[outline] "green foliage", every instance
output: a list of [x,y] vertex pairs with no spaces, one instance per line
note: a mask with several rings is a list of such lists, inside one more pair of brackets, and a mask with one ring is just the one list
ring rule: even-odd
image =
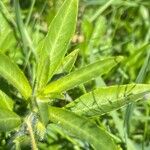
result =
[[28,99],[31,95],[31,88],[28,81],[25,76],[24,74],[15,63],[14,63],[6,56],[2,54],[0,54],[0,75],[4,78],[16,88],[22,95],[25,99]]
[[119,85],[115,86],[103,87],[97,89],[91,92],[85,94],[80,97],[67,105],[66,106],[65,108],[78,114],[90,117],[99,116],[114,110],[131,103],[139,100],[143,100],[145,95],[149,93],[150,87],[150,85],[144,84],[129,84],[127,85]]
[[[53,107],[49,107],[49,116],[50,120],[56,123],[61,127],[71,134],[88,142],[96,149],[111,150],[116,150],[116,147],[113,142],[110,136],[104,129],[100,128],[97,127],[96,124],[93,123],[87,119],[83,117],[75,115],[74,113],[64,110],[60,108]],[[107,144],[107,148],[106,146]],[[102,140],[99,140],[100,139]]]
[[12,48],[16,43],[16,39],[14,34],[13,29],[6,18],[4,16],[0,10],[0,18],[1,22],[0,27],[0,52],[3,53],[9,50],[11,50],[11,46]]
[[149,21],[150,17],[149,4],[147,0],[130,1],[112,0],[105,1],[93,0],[58,0],[40,1],[42,0],[24,1],[14,0],[13,3],[7,0],[0,1],[0,104],[0,149],[10,149],[14,150],[25,149],[40,150],[51,149],[71,149],[78,150],[82,149],[109,150],[138,150],[142,147],[143,150],[149,149],[150,130],[149,125],[150,104],[148,100],[150,99],[150,59],[149,46],[150,25]]
[[[39,51],[39,63],[37,71],[37,77],[38,87],[40,88],[48,82],[51,78],[61,63],[61,61],[63,58],[67,50],[67,48],[71,38],[72,37],[75,30],[75,27],[77,18],[78,4],[78,0],[66,0],[60,9],[56,16],[51,23],[49,27],[48,32],[46,36],[42,42],[42,45]],[[44,51],[44,55],[43,53]]]
[[68,75],[62,78],[47,85],[41,93],[41,95],[49,95],[50,98],[52,93],[53,96],[54,95],[58,93],[60,93],[70,89],[76,86],[84,83],[100,75],[107,73],[122,60],[122,57],[116,57],[114,58],[109,58],[102,60],[96,62],[80,69],[71,73]]
[[13,103],[14,103],[12,99],[8,97],[5,93],[0,90],[0,108],[4,108],[5,110],[5,108],[11,110],[13,109]]
[[7,109],[5,109],[1,108],[0,111],[0,130],[1,132],[5,132],[9,131],[14,130],[14,128],[18,127],[20,125],[21,121],[20,117],[13,112]]

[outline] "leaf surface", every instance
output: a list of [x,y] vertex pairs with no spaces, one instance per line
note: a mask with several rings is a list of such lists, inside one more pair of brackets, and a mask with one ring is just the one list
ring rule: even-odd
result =
[[22,95],[25,99],[28,99],[31,95],[31,88],[27,79],[24,74],[19,68],[16,64],[11,61],[10,58],[3,54],[0,54],[0,76],[2,76],[4,78],[16,88]]
[[84,83],[96,77],[107,73],[121,61],[122,61],[122,57],[120,56],[116,57],[108,58],[107,59],[101,60],[89,65],[71,73],[68,75],[49,84],[45,87],[41,93],[41,95],[48,96],[46,95],[50,96],[56,93],[60,93],[75,87],[76,86]]
[[69,111],[67,111],[61,108],[53,107],[49,107],[49,115],[50,121],[54,122],[55,123],[59,126],[66,130],[71,134],[78,138],[88,142],[90,144],[97,150],[99,149],[106,150],[116,150],[116,147],[112,139],[108,133],[103,129],[96,126],[96,124],[90,121],[83,117],[77,115]]
[[7,20],[2,13],[0,9],[0,52],[3,53],[5,52],[11,48],[16,44],[16,38],[15,38],[13,29]]
[[136,101],[144,99],[150,92],[150,85],[148,84],[129,84],[127,85],[123,85],[104,87],[99,88],[80,97],[75,100],[67,105],[66,106],[65,108],[69,109],[71,111],[76,113],[80,115],[84,115],[90,117],[99,116],[109,112],[120,108],[132,102],[136,102]]
[[[37,77],[38,87],[40,88],[44,86],[51,78],[57,70],[61,63],[63,58],[64,58],[66,52],[71,39],[74,33],[76,24],[78,8],[78,0],[65,0],[65,1],[55,17],[54,18],[49,27],[48,32],[42,43],[40,47],[39,56],[39,60],[37,73],[38,73]],[[44,65],[47,64],[46,66]]]
[[6,95],[5,93],[0,90],[0,110],[2,108],[12,110],[13,108],[13,100]]
[[73,67],[74,64],[77,58],[77,57],[79,50],[77,50],[79,49],[75,50],[66,56],[62,62],[57,72],[57,74],[59,73],[66,72],[64,73],[69,73]]
[[20,117],[18,115],[11,111],[6,109],[2,109],[1,107],[0,112],[0,131],[3,132],[11,131],[12,130],[20,125],[21,121]]
[[46,126],[48,123],[49,119],[47,113],[48,115],[48,110],[49,100],[43,100],[37,99],[37,104],[39,112],[41,122]]

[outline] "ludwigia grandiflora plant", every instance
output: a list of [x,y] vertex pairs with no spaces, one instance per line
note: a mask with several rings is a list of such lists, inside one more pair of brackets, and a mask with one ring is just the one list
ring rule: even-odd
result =
[[[1,143],[1,148],[6,149],[28,149],[32,148],[34,150],[41,149],[56,148],[54,144],[56,141],[57,145],[57,149],[63,149],[64,146],[56,139],[58,133],[73,144],[72,148],[77,149],[83,148],[84,149],[109,150],[117,150],[118,148],[117,140],[103,127],[97,125],[93,119],[111,111],[118,109],[127,104],[141,100],[146,96],[150,88],[150,85],[146,84],[137,84],[117,85],[105,87],[101,87],[83,95],[65,105],[58,107],[55,102],[66,98],[67,91],[99,76],[106,74],[123,60],[123,56],[111,57],[105,58],[78,69],[71,71],[76,60],[79,50],[75,50],[68,55],[66,55],[70,41],[75,31],[77,21],[78,7],[78,0],[65,0],[57,14],[49,25],[47,34],[38,45],[36,48],[34,45],[34,39],[32,41],[21,19],[18,0],[15,0],[14,4],[15,6],[17,22],[15,23],[11,18],[2,2],[1,3],[1,17],[6,24],[11,22],[18,30],[17,33],[20,34],[20,39],[22,43],[22,49],[25,56],[25,65],[28,69],[26,74],[29,76],[25,76],[24,68],[19,68],[15,61],[5,54],[5,51],[1,50],[0,59],[0,76],[12,86],[13,94],[7,95],[4,90],[0,90],[0,121]],[[8,42],[8,38],[14,39],[15,35],[12,34],[16,31],[7,31],[7,36],[3,38]],[[68,72],[66,75],[56,80],[53,80],[54,75]],[[33,62],[28,61],[31,55],[33,58]],[[48,136],[52,136],[52,141],[48,140]],[[11,41],[10,45],[14,44],[16,40]],[[4,16],[5,12],[7,15],[6,19]],[[44,146],[40,146],[42,142]]]

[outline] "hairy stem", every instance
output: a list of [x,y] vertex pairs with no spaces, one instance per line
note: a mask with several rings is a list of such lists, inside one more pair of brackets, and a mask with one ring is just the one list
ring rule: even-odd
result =
[[28,129],[31,139],[32,150],[38,150],[38,149],[34,135],[34,134],[31,123],[30,119],[31,115],[30,115],[27,120],[26,122]]

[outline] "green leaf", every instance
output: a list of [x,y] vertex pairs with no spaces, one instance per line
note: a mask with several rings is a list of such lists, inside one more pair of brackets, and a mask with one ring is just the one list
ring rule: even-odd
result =
[[[137,64],[137,62],[140,58],[145,56],[146,53],[149,46],[150,46],[149,42],[147,45],[147,43],[143,45],[139,48],[136,48],[132,53],[129,58],[128,56],[127,58],[124,62],[124,66],[122,66],[126,68],[124,69],[128,69],[127,70],[131,68],[135,68],[135,64]],[[141,59],[140,61],[142,61]]]
[[13,112],[9,110],[1,108],[0,111],[0,132],[5,132],[10,131],[19,126],[21,122],[21,120],[19,116]]
[[49,110],[49,120],[55,123],[59,126],[66,130],[71,134],[78,138],[88,142],[90,144],[97,150],[99,149],[104,150],[116,150],[116,147],[113,141],[108,133],[103,129],[98,127],[92,122],[83,117],[77,115],[69,111],[61,109],[61,108],[54,107],[50,107]]
[[16,40],[14,34],[14,32],[12,28],[9,24],[7,20],[3,15],[1,11],[0,12],[0,52],[3,53],[10,49],[11,48],[16,44]]
[[56,74],[63,73],[61,72],[69,73],[73,67],[74,64],[77,58],[77,57],[79,50],[77,50],[79,49],[75,50],[65,57],[60,66]]
[[41,95],[47,96],[51,96],[55,93],[60,93],[62,92],[70,89],[73,88],[78,85],[86,82],[96,77],[107,73],[123,59],[120,55],[119,57],[113,57],[98,61],[94,63],[80,69],[71,73],[68,75],[47,85],[43,90],[41,93]]
[[[37,74],[36,78],[37,82],[37,85],[36,85],[38,89],[40,89],[48,82],[49,70],[50,62],[48,54],[45,52],[40,51],[39,53],[40,57],[39,62],[37,66]],[[41,45],[40,46],[41,48]]]
[[90,49],[92,47],[98,47],[103,41],[102,42],[102,37],[103,37],[105,33],[107,28],[106,23],[106,18],[102,16],[100,16],[97,20],[95,24],[94,30],[92,34],[92,36],[90,40],[89,45]]
[[44,125],[48,125],[47,124],[49,120],[47,114],[48,116],[48,108],[49,100],[42,100],[38,99],[36,100],[38,107],[39,113],[41,121]]
[[125,85],[119,85],[106,87],[102,87],[95,90],[86,94],[85,94],[72,102],[68,104],[65,108],[69,109],[71,111],[76,113],[80,115],[84,115],[90,117],[99,116],[109,112],[120,108],[132,102],[137,102],[135,101],[141,100],[146,97],[146,96],[150,91],[150,85],[148,84],[129,84]]
[[25,76],[23,72],[21,71],[17,65],[10,60],[10,58],[3,54],[0,54],[0,76],[2,76],[4,78],[16,88],[22,95],[25,99],[28,99],[31,95],[31,88],[28,81]]
[[[62,129],[61,127],[53,123],[52,123],[48,125],[47,128],[47,134],[51,136],[53,134],[57,136],[59,134],[64,138],[68,140],[70,142],[78,148],[76,149],[81,149],[82,145],[83,147],[83,142],[77,140],[69,136],[67,131],[63,130]],[[63,148],[62,146],[61,148]]]
[[8,109],[12,111],[13,107],[13,100],[6,95],[5,93],[0,90],[0,109],[3,108],[4,109]]
[[111,4],[115,1],[113,0],[108,0],[105,4],[100,7],[92,17],[91,20],[93,23],[97,18],[97,17],[101,15],[103,12],[104,11],[111,5],[113,5]]
[[[50,80],[53,75],[57,70],[62,61],[63,57],[64,57],[71,39],[74,33],[76,24],[78,8],[78,0],[65,0],[65,1],[55,17],[54,18],[49,27],[48,32],[45,38],[42,42],[39,54],[39,63],[37,73],[37,77],[38,87],[40,88],[48,82],[48,80]],[[45,63],[49,62],[50,61],[49,66],[49,68],[47,64],[45,67]]]
[[14,3],[15,13],[16,17],[16,21],[17,27],[20,33],[23,46],[24,54],[27,55],[27,53],[28,47],[29,47],[33,54],[34,54],[34,55],[36,59],[36,56],[35,49],[34,49],[32,41],[24,24],[21,17],[21,12],[19,2],[19,0],[15,0]]

